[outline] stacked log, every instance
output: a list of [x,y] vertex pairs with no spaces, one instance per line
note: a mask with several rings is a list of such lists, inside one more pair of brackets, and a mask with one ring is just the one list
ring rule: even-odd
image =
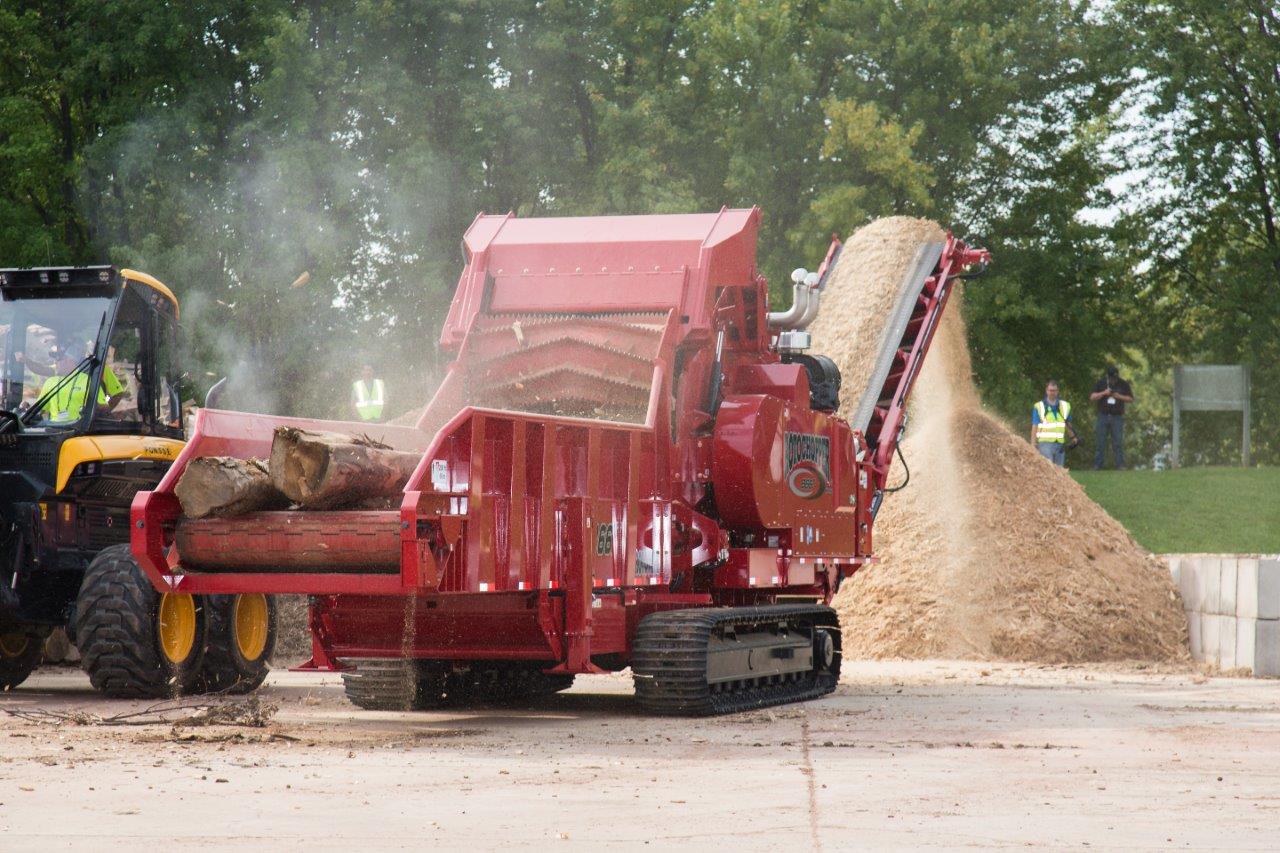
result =
[[229,517],[257,511],[290,509],[323,510],[396,508],[402,490],[422,457],[420,453],[399,451],[366,436],[304,430],[282,426],[274,433],[270,461],[219,456],[201,457],[190,460],[175,489],[184,516],[195,519]]
[[260,459],[242,459],[220,456],[194,458],[188,464],[175,489],[184,515],[190,518],[216,518],[233,516],[255,511],[287,508],[290,502],[273,484],[266,462]]
[[420,460],[421,454],[395,450],[366,436],[349,436],[335,433],[315,432],[281,426],[275,431],[270,462],[271,479],[276,488],[302,509],[330,509],[353,506],[372,499],[384,498],[401,492]]

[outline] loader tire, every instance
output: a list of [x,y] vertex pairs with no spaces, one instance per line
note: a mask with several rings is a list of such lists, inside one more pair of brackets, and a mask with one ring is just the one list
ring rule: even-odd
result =
[[274,597],[260,594],[229,594],[205,596],[205,609],[207,616],[206,648],[198,686],[201,692],[214,693],[242,694],[251,692],[261,685],[268,674],[277,636],[276,608]]
[[25,681],[41,662],[43,649],[43,639],[38,635],[25,630],[18,629],[0,635],[0,692],[12,690]]
[[83,667],[94,687],[109,696],[125,698],[168,698],[197,691],[205,645],[205,609],[201,597],[157,592],[131,554],[127,543],[104,548],[91,562],[85,574],[77,601],[75,633]]

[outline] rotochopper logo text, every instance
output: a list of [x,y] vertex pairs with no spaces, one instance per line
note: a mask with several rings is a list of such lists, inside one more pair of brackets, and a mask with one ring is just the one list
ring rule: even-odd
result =
[[791,491],[800,498],[815,499],[825,493],[830,474],[829,456],[830,442],[828,437],[810,434],[786,432],[785,437],[787,484]]

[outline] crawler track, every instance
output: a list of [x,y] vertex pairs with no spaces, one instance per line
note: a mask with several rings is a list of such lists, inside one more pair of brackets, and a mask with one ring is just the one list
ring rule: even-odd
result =
[[649,615],[639,624],[632,663],[638,701],[649,712],[689,716],[732,713],[815,698],[832,692],[838,682],[841,658],[838,617],[832,608],[815,605],[773,605],[749,608],[715,608],[678,610]]
[[542,665],[496,661],[480,661],[457,667],[446,661],[415,661],[399,658],[343,659],[344,664],[352,668],[342,673],[344,689],[349,701],[365,710],[425,710],[449,706],[463,706],[477,704],[507,704],[528,701],[567,689],[573,682],[573,675],[548,675],[540,671]]

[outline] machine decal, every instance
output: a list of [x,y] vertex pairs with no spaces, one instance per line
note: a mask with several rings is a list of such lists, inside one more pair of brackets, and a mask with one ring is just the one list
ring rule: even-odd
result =
[[803,499],[816,499],[825,493],[830,475],[830,438],[820,435],[786,432],[785,437],[787,484],[792,493]]
[[444,492],[449,490],[449,464],[447,460],[440,459],[432,460],[431,471],[431,480],[433,488],[437,491]]
[[613,524],[611,523],[602,523],[598,525],[597,533],[596,550],[597,556],[604,556],[613,554]]

